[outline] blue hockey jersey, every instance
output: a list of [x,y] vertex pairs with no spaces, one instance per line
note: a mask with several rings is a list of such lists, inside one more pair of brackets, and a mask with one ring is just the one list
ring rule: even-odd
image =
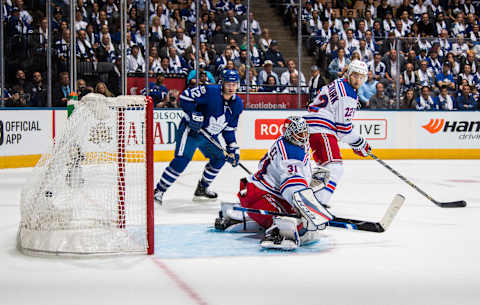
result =
[[227,145],[236,141],[235,136],[235,132],[238,125],[238,120],[240,115],[243,110],[243,103],[242,99],[235,95],[230,100],[224,100],[221,87],[220,85],[206,85],[184,90],[180,96],[181,107],[186,114],[184,118],[187,122],[190,120],[192,112],[200,112],[204,117],[204,121],[202,127],[210,134],[215,137],[221,133]]

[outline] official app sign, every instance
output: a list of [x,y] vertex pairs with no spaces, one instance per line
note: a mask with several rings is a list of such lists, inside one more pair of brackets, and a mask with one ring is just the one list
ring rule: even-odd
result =
[[12,110],[8,111],[4,111],[0,113],[0,154],[4,156],[12,155],[33,154],[45,153],[48,147],[51,142],[44,139],[51,139],[52,131],[51,126],[52,118],[52,114],[51,110],[40,110],[36,111],[26,110]]

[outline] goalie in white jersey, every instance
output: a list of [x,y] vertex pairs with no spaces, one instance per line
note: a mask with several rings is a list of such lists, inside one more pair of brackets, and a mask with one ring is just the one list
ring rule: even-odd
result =
[[[325,223],[333,218],[325,209],[310,193],[314,202],[308,201],[308,211],[305,212],[306,203],[294,198],[296,192],[307,190],[319,184],[323,187],[328,171],[320,168],[312,171],[310,160],[310,148],[308,144],[309,133],[307,123],[303,118],[296,116],[290,116],[285,123],[285,131],[284,136],[279,137],[260,161],[258,171],[246,179],[242,179],[238,196],[241,206],[246,208],[300,215],[302,218],[284,217],[274,217],[260,214],[237,212],[232,209],[234,204],[222,203],[222,211],[214,226],[218,229],[231,232],[246,231],[254,231],[262,228],[267,230],[264,238],[260,245],[265,248],[275,248],[290,250],[312,240],[315,236],[314,232],[325,228]],[[316,215],[305,215],[312,212]]]
[[320,166],[327,168],[330,172],[330,177],[325,187],[314,194],[323,205],[327,205],[337,186],[338,182],[343,174],[343,169],[341,153],[338,144],[338,140],[350,145],[355,153],[363,157],[367,157],[371,149],[368,143],[364,138],[353,131],[352,120],[359,104],[357,93],[358,88],[364,83],[367,77],[368,69],[366,64],[359,60],[354,60],[348,65],[347,77],[337,79],[322,88],[316,98],[308,107],[309,114],[303,117],[308,123],[310,135],[310,145],[312,149],[315,162]]

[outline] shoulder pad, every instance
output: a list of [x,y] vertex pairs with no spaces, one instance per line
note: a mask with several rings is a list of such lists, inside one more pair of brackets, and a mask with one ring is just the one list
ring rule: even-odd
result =
[[338,81],[338,85],[340,90],[341,96],[346,96],[350,97],[354,99],[357,99],[357,93],[355,89],[344,79],[346,78],[343,78]]
[[238,96],[239,95],[234,95],[234,98],[232,99],[233,103],[233,107],[235,110],[235,111],[239,113],[243,111],[244,106],[243,103],[243,99]]
[[287,141],[282,137],[282,138],[278,140],[278,144],[280,147],[283,159],[291,159],[298,160],[302,162],[304,161],[306,154],[306,153],[305,149],[299,146],[293,144]]

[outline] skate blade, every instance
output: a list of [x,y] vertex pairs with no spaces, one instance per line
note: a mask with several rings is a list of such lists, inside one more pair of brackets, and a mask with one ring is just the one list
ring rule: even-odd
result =
[[211,198],[199,196],[194,196],[192,200],[192,201],[199,202],[215,202],[219,199],[217,198]]
[[275,244],[271,241],[263,241],[260,245],[262,248],[267,249],[271,249],[287,251],[293,251],[297,249],[298,247],[295,243],[294,241],[288,240],[283,240],[282,243],[278,244]]

